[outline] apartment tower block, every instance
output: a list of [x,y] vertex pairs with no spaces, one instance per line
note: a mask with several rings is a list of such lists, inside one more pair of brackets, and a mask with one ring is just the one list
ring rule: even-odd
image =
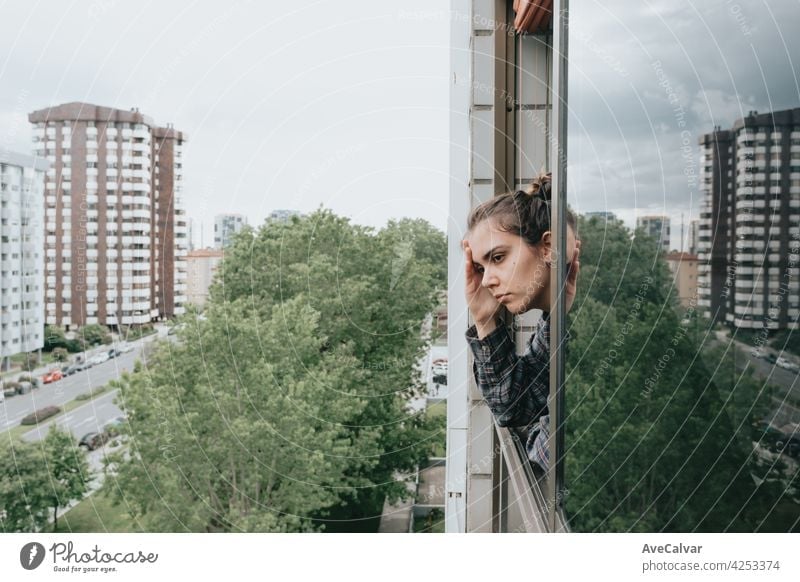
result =
[[128,111],[76,102],[43,109],[29,114],[29,120],[34,126],[34,147],[36,156],[50,162],[45,185],[45,249],[46,323],[70,328],[95,323],[111,326],[143,324],[183,313],[186,299],[186,271],[185,256],[188,251],[187,220],[182,202],[182,149],[187,136],[171,127],[156,127],[152,120],[135,109]]
[[699,305],[706,317],[739,328],[763,328],[776,329],[795,328],[800,310],[800,167],[800,108],[763,114],[753,112],[737,121],[729,131],[718,128],[700,138],[702,203],[698,239],[699,271],[698,281]]

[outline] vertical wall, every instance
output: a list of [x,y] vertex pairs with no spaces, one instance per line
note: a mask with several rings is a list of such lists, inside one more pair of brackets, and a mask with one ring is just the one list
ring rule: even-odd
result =
[[[448,322],[449,352],[448,448],[446,512],[447,532],[490,532],[505,529],[500,510],[503,487],[497,450],[498,444],[491,413],[474,383],[471,357],[464,335],[470,324],[464,294],[464,260],[460,244],[465,234],[467,216],[471,208],[496,195],[528,184],[539,172],[547,167],[548,151],[550,54],[549,39],[538,35],[521,37],[514,33],[512,2],[504,0],[451,0],[450,197]],[[517,346],[523,349],[540,314],[532,312],[515,322]]]

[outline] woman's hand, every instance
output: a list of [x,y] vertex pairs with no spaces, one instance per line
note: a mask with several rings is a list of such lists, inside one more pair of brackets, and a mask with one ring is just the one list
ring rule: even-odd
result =
[[467,241],[462,241],[462,247],[465,252],[466,298],[469,310],[476,325],[480,338],[489,333],[495,327],[495,319],[500,315],[502,306],[488,289],[482,286],[483,275],[474,268],[472,252]]
[[565,293],[566,311],[569,311],[575,299],[577,288],[577,279],[580,267],[580,251],[581,243],[578,239],[573,255],[572,260],[570,264],[565,283]]

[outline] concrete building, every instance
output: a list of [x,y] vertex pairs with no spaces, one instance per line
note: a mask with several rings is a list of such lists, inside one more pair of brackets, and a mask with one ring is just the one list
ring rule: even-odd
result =
[[290,222],[292,217],[295,216],[301,217],[303,215],[299,211],[293,210],[283,209],[279,209],[271,212],[267,220],[277,221],[282,223],[286,223]]
[[2,312],[0,319],[0,357],[3,369],[7,369],[10,355],[42,349],[44,342],[44,234],[43,217],[46,162],[27,156],[4,151],[0,157],[0,215],[2,222],[0,229],[0,305]]
[[198,307],[203,307],[208,299],[210,285],[224,255],[224,251],[217,249],[199,249],[190,252],[187,256],[188,288],[188,302]]
[[697,297],[698,263],[698,256],[689,253],[677,252],[671,252],[666,255],[666,259],[675,282],[675,287],[677,291],[680,302],[683,307],[688,307],[696,305]]
[[216,249],[224,249],[230,244],[235,233],[239,232],[247,223],[246,217],[238,214],[221,214],[215,216],[214,235],[214,245]]
[[670,221],[669,217],[662,215],[654,215],[650,216],[645,216],[637,217],[637,228],[641,228],[649,235],[653,237],[657,241],[664,252],[670,252],[670,239],[671,235],[670,228]]
[[618,220],[616,216],[613,212],[607,211],[595,211],[591,212],[586,212],[584,216],[587,218],[591,218],[595,217],[607,221],[613,221]]
[[29,120],[34,126],[34,148],[37,157],[50,163],[45,185],[45,230],[46,322],[68,328],[94,323],[112,326],[141,324],[183,313],[186,299],[186,271],[185,256],[188,251],[187,220],[182,202],[183,148],[187,136],[171,127],[157,127],[152,120],[135,109],[127,111],[77,102],[73,102],[29,113]]
[[689,229],[688,252],[691,254],[698,254],[699,230],[699,220],[692,220],[689,225]]
[[699,227],[700,287],[699,305],[704,309],[706,317],[740,328],[796,329],[800,306],[800,171],[800,108],[763,114],[751,112],[726,131],[718,127],[701,137],[701,184],[704,196]]

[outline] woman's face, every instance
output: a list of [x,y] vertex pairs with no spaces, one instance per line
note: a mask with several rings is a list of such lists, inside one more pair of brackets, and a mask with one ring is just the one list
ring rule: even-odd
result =
[[[482,286],[486,289],[513,314],[520,314],[532,309],[550,310],[551,232],[546,232],[539,243],[533,247],[528,244],[518,235],[500,230],[493,219],[487,219],[476,225],[466,238],[472,251],[473,263],[478,272],[482,274]],[[570,262],[575,251],[576,239],[572,227],[567,227],[567,261]]]

